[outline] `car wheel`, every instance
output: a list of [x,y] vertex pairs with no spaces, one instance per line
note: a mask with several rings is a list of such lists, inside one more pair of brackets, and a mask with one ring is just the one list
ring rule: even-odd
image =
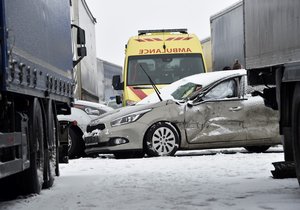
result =
[[68,149],[69,158],[74,158],[83,156],[85,147],[82,139],[81,136],[80,132],[77,131],[74,127],[70,127],[69,130],[68,140],[69,142],[69,151]]
[[269,146],[249,146],[245,147],[246,150],[253,153],[262,153],[266,151],[271,147]]
[[145,149],[146,154],[151,157],[154,156],[173,156],[177,150],[179,146],[179,135],[176,129],[171,123],[163,122],[158,122],[151,126],[148,131],[146,135],[144,143]]
[[122,152],[117,152],[113,153],[116,159],[122,159],[137,158],[143,158],[145,154],[143,151],[134,151],[136,152],[130,151],[120,151]]

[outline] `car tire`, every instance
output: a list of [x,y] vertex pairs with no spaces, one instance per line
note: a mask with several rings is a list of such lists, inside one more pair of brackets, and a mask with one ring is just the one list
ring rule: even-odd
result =
[[266,151],[271,147],[269,146],[248,146],[244,148],[249,152],[254,153],[262,153]]
[[81,139],[82,134],[73,127],[71,126],[69,129],[69,134],[68,136],[70,144],[69,147],[68,154],[70,159],[82,157],[84,154],[85,145],[84,144],[82,138]]
[[147,155],[151,157],[160,156],[173,156],[176,152],[179,147],[179,135],[176,129],[171,123],[163,122],[159,122],[154,124],[149,128],[145,137],[144,144],[145,151]]

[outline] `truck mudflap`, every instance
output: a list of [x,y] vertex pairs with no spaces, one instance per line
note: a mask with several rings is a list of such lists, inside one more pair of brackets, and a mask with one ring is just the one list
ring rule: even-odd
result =
[[59,163],[67,163],[69,162],[68,153],[68,145],[60,145],[59,148]]
[[297,178],[296,173],[295,167],[295,163],[292,161],[282,161],[280,162],[274,162],[272,163],[275,169],[271,171],[272,174],[274,179],[294,178]]

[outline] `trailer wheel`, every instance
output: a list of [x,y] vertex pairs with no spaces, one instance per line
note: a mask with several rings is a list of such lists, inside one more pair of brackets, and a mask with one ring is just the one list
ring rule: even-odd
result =
[[48,137],[47,142],[47,146],[45,150],[45,168],[46,166],[45,181],[43,187],[48,188],[52,186],[54,182],[54,177],[59,166],[58,165],[58,156],[57,135],[57,131],[55,121],[55,116],[52,104],[52,101],[49,101],[47,109],[47,123],[48,121],[47,131]]
[[284,160],[287,161],[294,161],[293,149],[292,134],[291,130],[283,130],[283,135],[281,137],[282,144],[284,149]]
[[294,154],[295,163],[297,178],[300,186],[300,84],[297,84],[294,92],[292,110],[292,132],[293,136],[292,137],[293,140]]
[[39,194],[42,188],[43,183],[44,179],[44,138],[44,125],[43,114],[41,106],[37,98],[35,98],[30,108],[29,125],[29,129],[30,151],[30,168],[25,171],[24,172],[23,180],[22,185],[22,190],[24,194],[34,193]]
[[54,116],[55,128],[55,132],[56,148],[56,163],[55,174],[56,176],[60,176],[59,163],[59,154],[60,138],[60,134],[59,136],[60,130],[59,123],[57,117],[57,113],[55,107],[54,108]]

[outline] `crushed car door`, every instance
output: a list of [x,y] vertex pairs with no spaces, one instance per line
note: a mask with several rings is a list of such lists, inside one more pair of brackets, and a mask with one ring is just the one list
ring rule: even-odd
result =
[[248,95],[247,105],[245,109],[245,118],[244,125],[247,129],[247,140],[251,143],[255,143],[256,145],[256,142],[261,143],[265,140],[267,140],[271,138],[276,138],[277,134],[279,133],[278,128],[279,127],[278,120],[279,122],[278,115],[278,111],[276,111],[270,108],[265,106],[264,103],[263,98],[260,96],[254,96]]
[[244,99],[239,96],[241,96],[240,92],[240,77],[232,78],[221,82],[217,84],[204,95],[200,98],[198,103],[194,101],[192,105],[186,107],[185,118],[185,125],[188,143],[193,144],[208,144],[225,143],[232,146],[237,142],[246,141],[246,131],[243,126],[244,120]]

